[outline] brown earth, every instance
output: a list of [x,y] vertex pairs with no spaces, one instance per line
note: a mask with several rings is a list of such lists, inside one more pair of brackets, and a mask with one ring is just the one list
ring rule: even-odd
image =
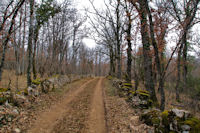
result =
[[96,78],[92,80],[90,80],[85,83],[79,88],[75,90],[68,91],[60,103],[54,105],[47,110],[43,112],[36,118],[35,122],[31,128],[26,132],[31,133],[81,133],[105,133],[106,131],[104,109],[103,97],[102,88],[102,78]]
[[[41,105],[45,106],[34,106],[35,110],[31,111],[34,117],[30,117],[25,121],[17,125],[12,129],[19,128],[22,132],[33,133],[144,133],[148,131],[146,125],[142,124],[139,120],[138,114],[136,110],[132,108],[127,104],[123,98],[119,98],[116,93],[116,89],[112,85],[110,81],[104,78],[90,78],[86,79],[83,79],[70,84],[66,85],[61,88],[59,93],[54,93],[54,100],[48,100],[44,99],[41,101],[47,101]],[[42,110],[41,107],[45,107]],[[24,126],[18,126],[22,124]]]

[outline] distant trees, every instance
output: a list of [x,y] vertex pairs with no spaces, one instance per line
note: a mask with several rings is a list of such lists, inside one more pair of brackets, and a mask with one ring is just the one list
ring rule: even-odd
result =
[[[16,3],[12,0],[8,3],[8,4],[3,13],[3,19],[0,25],[0,33],[2,40],[2,46],[3,50],[1,58],[0,67],[0,82],[2,78],[2,71],[4,70],[2,70],[4,66],[5,58],[6,50],[7,52],[8,42],[10,41],[11,35],[13,31],[14,23],[15,25],[15,20],[17,16],[18,12],[22,6],[25,1],[26,0],[20,0],[20,1]],[[10,24],[8,30],[6,29],[5,28],[8,23],[9,23],[9,19],[11,16]],[[11,6],[15,5],[14,6],[14,7]]]
[[[1,45],[0,49],[1,53],[0,77],[2,77],[2,73],[3,69],[15,70],[17,75],[23,74],[27,74],[27,84],[29,87],[32,83],[32,78],[35,79],[38,77],[51,76],[55,74],[94,74],[96,70],[95,65],[95,49],[90,49],[84,45],[83,39],[87,36],[89,30],[84,24],[86,18],[81,16],[79,12],[75,7],[71,0],[65,1],[62,3],[58,3],[54,0],[47,0],[37,1],[33,0],[27,1],[20,0],[19,2],[13,1],[12,0],[8,2],[4,2],[7,8],[1,8],[0,16],[2,16],[2,19],[0,19],[0,37]],[[99,67],[103,66],[103,63],[98,61],[97,64]],[[100,54],[97,55],[98,59],[103,62],[103,57],[99,58]],[[100,72],[98,75],[102,75]]]

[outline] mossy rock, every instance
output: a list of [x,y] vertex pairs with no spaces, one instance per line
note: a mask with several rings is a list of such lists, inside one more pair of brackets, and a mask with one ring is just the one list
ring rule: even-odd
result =
[[149,94],[140,92],[141,93],[138,93],[140,99],[144,100],[148,100],[150,97],[150,95]]
[[152,110],[150,111],[145,113],[140,116],[140,120],[144,121],[144,123],[150,126],[157,126],[157,128],[160,124],[160,118],[161,120],[160,115],[160,111],[156,110]]
[[28,88],[25,88],[23,91],[24,95],[28,95]]
[[128,86],[124,86],[123,85],[122,90],[127,91],[131,90],[132,88]]
[[114,78],[110,75],[108,75],[107,78],[108,80],[112,80]]
[[168,130],[167,132],[165,128],[160,126],[160,127],[155,128],[155,133],[169,133]]
[[4,104],[8,99],[7,97],[0,97],[0,105]]
[[162,123],[165,127],[165,128],[169,129],[170,122],[169,119],[169,112],[170,111],[166,110],[161,113]]
[[131,91],[130,89],[129,94],[135,96],[136,96],[137,93],[135,91]]
[[0,92],[6,92],[10,89],[7,88],[0,88]]
[[159,117],[153,117],[152,120],[151,120],[154,127],[159,127],[160,125],[160,121],[161,121]]
[[122,83],[124,87],[125,86],[132,88],[132,84],[127,82],[123,82],[125,83]]
[[38,85],[41,84],[41,80],[38,78],[34,80],[32,80],[32,84]]
[[150,92],[146,90],[137,90],[138,93],[141,93],[150,94]]
[[153,101],[150,99],[147,100],[148,104],[148,107],[152,107],[153,105]]
[[194,117],[190,118],[184,121],[183,124],[188,125],[191,127],[191,132],[189,133],[196,133],[200,132],[200,120]]

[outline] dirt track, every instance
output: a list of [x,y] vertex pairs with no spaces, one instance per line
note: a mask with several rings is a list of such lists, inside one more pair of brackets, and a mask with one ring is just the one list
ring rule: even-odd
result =
[[102,83],[103,79],[101,78],[97,78],[90,80],[85,83],[77,89],[72,89],[68,92],[65,95],[61,102],[53,106],[49,109],[45,111],[37,117],[35,122],[32,127],[32,128],[27,131],[29,133],[84,133],[105,133],[106,131],[105,116],[104,112],[103,91]]

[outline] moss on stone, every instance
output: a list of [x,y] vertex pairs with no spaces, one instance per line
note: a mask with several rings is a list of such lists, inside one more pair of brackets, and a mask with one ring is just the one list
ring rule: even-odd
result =
[[130,91],[128,92],[132,95],[135,95],[137,93],[134,91]]
[[114,78],[110,75],[108,76],[107,77],[108,80],[112,80]]
[[9,90],[6,88],[0,88],[0,92],[5,92]]
[[152,126],[156,124],[160,123],[160,119],[159,116],[160,112],[157,110],[152,110],[148,112],[143,114],[140,116],[140,120],[144,120],[144,123],[150,126]]
[[139,95],[141,95],[145,96],[150,97],[150,95],[146,93],[141,93],[143,92],[139,93]]
[[28,88],[25,88],[23,92],[25,94],[23,95],[28,95]]
[[190,118],[184,121],[183,124],[188,125],[191,127],[191,133],[197,133],[195,132],[200,131],[200,120],[194,117]]
[[138,93],[141,93],[150,94],[149,91],[143,90],[137,90]]
[[161,113],[162,123],[166,128],[169,128],[169,122],[168,115],[169,117],[169,112],[170,111],[166,110],[165,111]]
[[41,80],[38,78],[34,80],[32,80],[32,84],[38,85],[41,84]]
[[154,117],[153,116],[152,121],[153,126],[158,127],[159,127],[160,123],[160,119],[158,117]]
[[132,84],[130,83],[123,83],[124,86],[132,87]]

